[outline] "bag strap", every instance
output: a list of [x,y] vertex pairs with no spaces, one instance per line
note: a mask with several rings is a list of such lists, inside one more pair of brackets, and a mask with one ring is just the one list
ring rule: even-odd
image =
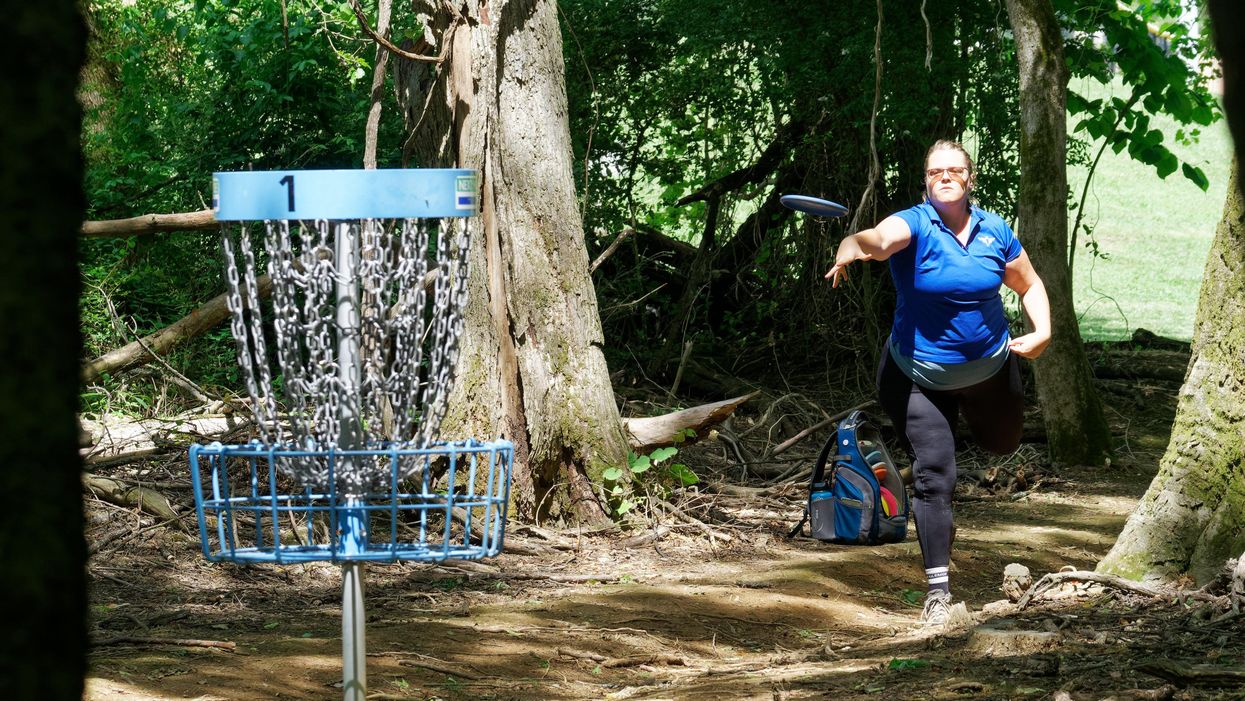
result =
[[[817,460],[810,483],[810,492],[812,485],[820,482],[824,479],[827,466],[835,461],[849,459],[849,456],[837,454],[830,454],[837,448],[839,437],[837,429],[833,436],[825,443]],[[831,478],[831,484],[833,484],[834,472],[832,469]]]
[[787,539],[792,539],[799,535],[803,535],[802,531],[804,525],[809,519],[809,511],[807,506],[806,506],[800,521],[796,525],[787,535]]

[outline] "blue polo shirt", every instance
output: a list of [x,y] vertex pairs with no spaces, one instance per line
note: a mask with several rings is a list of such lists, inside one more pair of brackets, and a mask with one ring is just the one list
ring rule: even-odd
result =
[[917,361],[952,364],[971,362],[996,355],[1008,340],[1007,322],[999,292],[1005,272],[1005,265],[1019,256],[1023,249],[1013,231],[1001,217],[974,206],[970,207],[970,232],[967,246],[962,246],[930,203],[923,203],[895,214],[908,224],[913,237],[907,247],[889,259],[892,276],[898,292],[891,339],[895,351]]

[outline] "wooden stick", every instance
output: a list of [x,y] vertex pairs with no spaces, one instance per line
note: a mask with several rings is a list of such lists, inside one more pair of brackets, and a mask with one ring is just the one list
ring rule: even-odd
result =
[[556,652],[559,657],[569,657],[577,659],[584,659],[596,662],[603,662],[608,659],[606,656],[594,653],[563,648],[557,648]]
[[668,394],[672,397],[676,396],[678,388],[680,383],[686,366],[694,345],[694,341],[689,339],[684,345],[677,371]]
[[662,539],[670,533],[670,527],[662,525],[657,528],[631,538],[621,543],[624,548],[633,548],[648,544]]
[[[445,49],[437,56],[429,56],[406,51],[395,45],[372,29],[368,20],[357,0],[351,0],[351,7],[362,30],[375,42],[389,51],[408,60],[433,63],[440,63],[444,61],[445,55]],[[451,32],[447,30],[447,35]]]
[[861,404],[839,413],[822,421],[815,425],[805,429],[776,447],[770,455],[778,455],[813,433],[844,418],[854,411],[862,410],[875,404],[873,400]]
[[188,639],[172,639],[130,636],[118,636],[109,638],[97,639],[91,642],[92,647],[99,647],[122,644],[170,645],[188,647],[202,647],[232,650],[236,649],[236,643],[229,641],[223,641]]
[[604,668],[617,668],[635,666],[650,664],[662,664],[674,666],[687,666],[686,660],[674,655],[656,654],[642,656],[619,658],[612,658],[600,662],[600,666]]
[[592,263],[589,270],[590,275],[596,271],[606,260],[614,254],[617,249],[626,238],[635,233],[634,229],[630,227],[626,227],[622,231],[614,240]]
[[456,678],[472,680],[478,680],[482,678],[480,675],[476,675],[464,672],[460,670],[441,665],[420,660],[414,660],[405,659],[397,661],[399,665],[408,667],[423,668],[449,676]]
[[[222,293],[172,325],[86,363],[82,370],[82,380],[84,384],[92,383],[105,373],[114,373],[134,368],[150,362],[155,354],[166,355],[176,346],[213,328],[228,318],[227,293]],[[267,274],[257,278],[258,295],[262,299],[268,297],[272,289],[272,280]]]

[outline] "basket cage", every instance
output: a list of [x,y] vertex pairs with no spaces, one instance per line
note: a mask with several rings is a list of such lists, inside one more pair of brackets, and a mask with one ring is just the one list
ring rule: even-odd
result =
[[[372,443],[363,449],[303,450],[255,442],[245,445],[194,445],[189,455],[203,554],[211,561],[294,563],[314,561],[439,561],[447,559],[478,559],[502,552],[513,448],[507,441],[479,442],[473,440],[419,445],[411,443]],[[341,491],[332,474],[360,463],[389,475],[383,487],[352,495]],[[320,465],[330,476],[324,488],[299,487],[292,466]]]

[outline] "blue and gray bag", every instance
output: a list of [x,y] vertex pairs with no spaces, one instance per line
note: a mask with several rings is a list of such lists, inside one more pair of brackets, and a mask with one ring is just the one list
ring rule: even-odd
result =
[[877,544],[899,542],[906,538],[909,504],[902,477],[882,442],[876,423],[863,411],[854,411],[838,425],[837,432],[823,448],[813,471],[807,505],[803,518],[788,536],[793,537],[801,532],[805,522],[809,523],[811,537],[838,544]]

